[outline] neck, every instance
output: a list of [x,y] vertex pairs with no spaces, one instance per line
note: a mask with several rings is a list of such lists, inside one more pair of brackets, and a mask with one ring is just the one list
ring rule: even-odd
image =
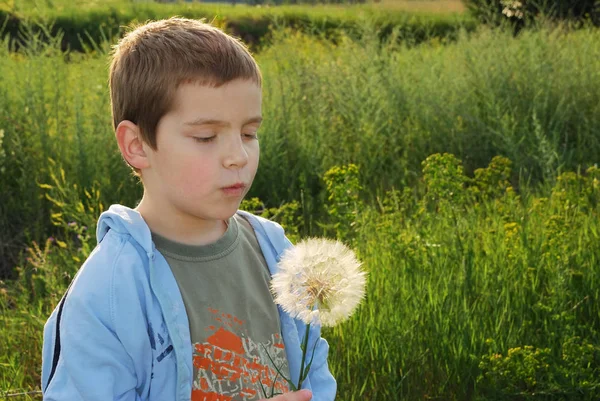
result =
[[215,242],[223,236],[227,228],[227,222],[223,220],[205,219],[191,215],[181,211],[165,205],[158,205],[145,195],[135,209],[141,214],[151,231],[173,241],[189,245],[207,245]]

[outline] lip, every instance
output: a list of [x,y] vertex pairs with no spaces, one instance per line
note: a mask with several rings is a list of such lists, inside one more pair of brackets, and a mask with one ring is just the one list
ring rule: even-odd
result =
[[225,189],[237,189],[242,188],[242,189],[246,187],[246,184],[240,182],[230,186],[222,188]]
[[227,187],[223,187],[222,190],[226,195],[233,196],[239,196],[243,194],[245,189],[247,185],[243,183],[237,183],[235,184]]

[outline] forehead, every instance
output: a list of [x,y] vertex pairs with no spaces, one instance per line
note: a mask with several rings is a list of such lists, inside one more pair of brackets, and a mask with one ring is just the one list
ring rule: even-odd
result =
[[252,81],[239,79],[217,86],[204,85],[193,82],[185,82],[178,87],[173,100],[172,112],[185,119],[221,119],[230,120],[260,117],[262,108],[262,91],[260,86]]

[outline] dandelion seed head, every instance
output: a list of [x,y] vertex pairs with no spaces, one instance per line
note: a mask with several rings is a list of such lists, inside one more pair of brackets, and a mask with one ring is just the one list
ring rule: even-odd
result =
[[360,268],[361,264],[357,259],[354,252],[340,242],[324,239],[311,238],[301,242],[284,253],[279,264],[279,272],[273,275],[271,286],[275,296],[275,302],[293,317],[301,320],[308,324],[312,323],[321,324],[325,326],[333,326],[349,317],[365,296],[366,274]]

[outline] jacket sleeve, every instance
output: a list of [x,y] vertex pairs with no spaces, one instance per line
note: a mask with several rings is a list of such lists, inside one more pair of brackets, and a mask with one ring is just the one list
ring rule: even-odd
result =
[[[313,393],[312,401],[333,401],[336,395],[337,385],[335,380],[329,369],[327,358],[328,356],[329,346],[325,339],[321,338],[321,333],[320,326],[310,326],[307,355],[308,362],[313,354],[314,349],[314,356],[308,376],[308,382]],[[256,219],[271,228],[264,230],[272,233],[270,235],[264,231],[264,236],[269,239],[277,256],[276,264],[285,250],[293,245],[285,235],[283,228],[279,224],[272,222],[268,222],[261,218]],[[301,342],[306,330],[306,325],[298,319],[294,319],[299,341]],[[295,383],[297,378],[291,378]]]
[[[145,327],[136,327],[143,318],[140,301],[135,289],[135,284],[116,276],[115,271],[118,265],[134,263],[134,259],[120,256],[125,243],[113,238],[102,242],[86,262],[73,282],[64,303],[59,329],[60,341],[60,355],[54,374],[49,382],[56,341],[57,309],[53,312],[44,329],[42,376],[43,399],[49,401],[73,401],[77,400],[96,401],[118,400],[123,401],[138,401],[146,380],[140,356],[143,348]],[[131,331],[126,337],[143,339],[137,349],[121,339],[126,331]],[[123,295],[133,291],[127,300]]]

